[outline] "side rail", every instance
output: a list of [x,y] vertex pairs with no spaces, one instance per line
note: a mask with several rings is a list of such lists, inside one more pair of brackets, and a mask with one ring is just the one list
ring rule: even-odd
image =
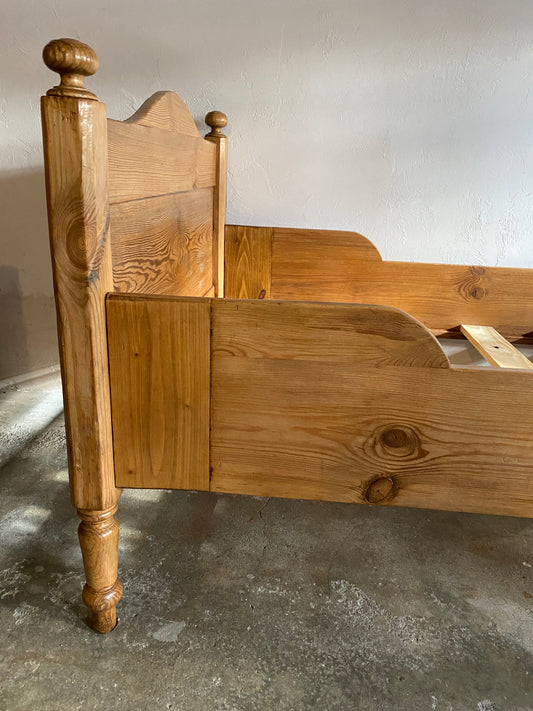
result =
[[530,370],[451,368],[437,341],[423,325],[401,311],[388,307],[294,302],[200,299],[113,294],[107,298],[107,309],[116,481],[118,486],[184,489],[527,516],[533,516],[533,442],[530,436],[533,425],[533,377]]
[[392,306],[408,312],[438,336],[461,337],[460,324],[480,324],[494,326],[507,340],[533,341],[531,318],[533,303],[533,270],[525,269],[383,261],[377,249],[368,239],[357,233],[301,229],[227,226],[225,256],[226,296],[232,298],[256,298],[378,304]]

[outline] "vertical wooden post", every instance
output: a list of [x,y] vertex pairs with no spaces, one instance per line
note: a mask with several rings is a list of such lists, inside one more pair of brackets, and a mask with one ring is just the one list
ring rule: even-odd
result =
[[216,169],[217,181],[214,192],[213,254],[213,280],[216,297],[224,297],[224,234],[226,218],[227,183],[227,137],[222,133],[222,129],[227,125],[228,120],[226,115],[219,111],[210,111],[205,118],[205,122],[212,130],[205,136],[206,140],[215,143],[217,151],[216,158]]
[[105,308],[105,297],[113,288],[107,183],[107,126],[105,105],[83,87],[83,77],[94,74],[99,64],[94,50],[76,40],[62,39],[50,42],[42,52],[46,66],[61,75],[61,83],[47,92],[47,96],[42,98],[42,114],[49,224],[66,421],[71,497],[81,519],[79,534],[87,580],[83,597],[92,612],[92,627],[100,632],[109,632],[116,624],[115,608],[123,588],[117,576],[118,554],[118,525],[114,518],[119,491],[115,487],[114,476]]

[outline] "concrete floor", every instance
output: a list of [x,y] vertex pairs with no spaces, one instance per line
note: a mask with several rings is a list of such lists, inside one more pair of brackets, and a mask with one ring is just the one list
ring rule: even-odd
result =
[[0,574],[0,710],[11,711],[98,709],[207,711],[304,710],[504,711],[533,709],[533,521],[501,517],[175,492],[124,492],[118,509],[121,526],[120,574],[125,588],[116,631],[103,637],[87,629],[80,591],[84,580],[76,535],[77,519],[68,499],[64,429],[57,375],[6,389],[0,397],[2,470]]

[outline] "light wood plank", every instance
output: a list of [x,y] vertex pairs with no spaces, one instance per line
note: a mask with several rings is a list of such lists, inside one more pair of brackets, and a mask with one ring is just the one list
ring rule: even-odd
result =
[[202,296],[212,287],[212,232],[213,188],[181,193],[111,205],[112,248],[114,285],[117,291],[196,296]]
[[533,384],[528,372],[406,367],[367,367],[357,364],[234,356],[220,352],[213,355],[212,368],[211,463],[212,469],[211,490],[220,492],[339,501],[524,516],[533,516],[533,439],[533,403],[528,394]]
[[210,300],[185,300],[114,295],[108,299],[107,310],[116,484],[127,487],[209,490],[210,310]]
[[215,146],[201,138],[137,124],[108,120],[109,166],[109,198],[111,203],[122,202],[212,186],[216,185],[216,151]]
[[243,226],[227,225],[225,233],[225,294],[228,298],[249,299],[269,299],[271,294],[271,244],[273,228],[260,228]]
[[213,357],[223,354],[237,357],[308,361],[318,360],[327,362],[372,365],[379,367],[394,365],[449,368],[450,364],[439,343],[425,327],[403,312],[388,307],[359,305],[269,301],[223,300],[214,303],[212,309],[212,349]]
[[529,360],[516,348],[492,327],[472,325],[461,325],[460,329],[463,334],[475,347],[480,353],[491,365],[506,368],[512,368],[533,369],[533,363]]

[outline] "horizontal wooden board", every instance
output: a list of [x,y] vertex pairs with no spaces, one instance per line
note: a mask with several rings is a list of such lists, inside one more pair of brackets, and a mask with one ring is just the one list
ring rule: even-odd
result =
[[116,484],[120,487],[194,489],[208,490],[209,486],[209,400],[210,378],[210,300],[150,298],[137,298],[125,295],[111,295],[107,301],[107,315],[115,471]]
[[212,287],[212,230],[213,188],[181,193],[111,205],[111,234],[114,284],[117,291],[196,296],[203,296]]
[[200,138],[152,127],[131,123],[108,120],[109,186],[109,198],[111,203],[122,202],[195,189],[215,186],[216,181],[216,150],[213,144]]
[[293,302],[232,300],[216,300],[212,308],[212,357],[222,354],[230,354],[238,357],[280,359],[310,361],[319,360],[334,363],[344,362],[379,366],[396,365],[449,368],[449,362],[437,340],[424,326],[405,313],[389,307],[346,304],[334,304]]
[[378,304],[393,306],[407,312],[438,334],[458,333],[462,322],[493,326],[508,339],[531,338],[533,334],[533,280],[531,270],[520,269],[399,262],[382,262],[375,259],[361,259],[359,249],[352,249],[348,243],[342,250],[332,241],[320,241],[309,249],[309,237],[304,239],[289,231],[284,235],[276,230],[273,235],[271,265],[271,298],[291,300],[315,300]]
[[211,490],[221,492],[365,503],[523,516],[533,516],[533,402],[527,394],[533,387],[532,373],[486,369],[468,370],[437,368],[367,367],[341,362],[256,358],[215,353],[212,360],[211,462]]
[[[233,298],[271,298],[271,260],[273,239],[280,250],[285,243],[298,264],[302,263],[304,271],[306,261],[314,262],[323,258],[324,251],[334,250],[338,260],[342,263],[345,259],[355,259],[377,261],[382,260],[378,251],[370,241],[358,233],[323,230],[226,225],[225,270],[226,296]],[[294,249],[296,244],[298,251],[296,255]],[[316,297],[323,302],[326,298]]]

